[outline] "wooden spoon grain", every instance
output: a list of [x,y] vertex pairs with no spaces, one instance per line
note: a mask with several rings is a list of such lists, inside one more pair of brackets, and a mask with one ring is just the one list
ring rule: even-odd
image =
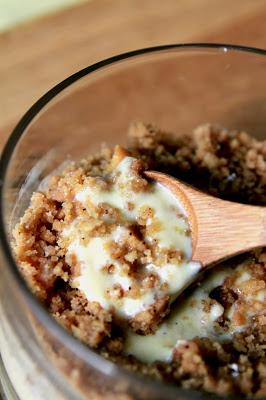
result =
[[249,250],[266,245],[266,207],[254,206],[246,205],[223,200],[206,194],[168,175],[153,171],[146,171],[145,175],[149,178],[161,184],[169,189],[183,205],[187,212],[192,234],[192,260],[201,262],[202,267],[210,266],[220,261]]

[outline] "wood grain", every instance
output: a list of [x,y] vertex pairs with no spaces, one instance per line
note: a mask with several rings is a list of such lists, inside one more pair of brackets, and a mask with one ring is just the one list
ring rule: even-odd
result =
[[201,262],[203,267],[209,266],[220,261],[255,248],[266,245],[266,208],[235,203],[227,201],[208,195],[189,186],[168,175],[151,171],[144,173],[150,178],[169,188],[170,190],[183,205],[187,212],[191,228],[193,249],[193,260]]
[[213,42],[227,42],[260,47],[266,47],[266,0],[144,0],[95,0],[23,25],[0,36],[0,146],[3,144],[11,130],[22,115],[40,96],[58,82],[74,72],[92,63],[115,54],[143,47],[169,43],[206,41]]

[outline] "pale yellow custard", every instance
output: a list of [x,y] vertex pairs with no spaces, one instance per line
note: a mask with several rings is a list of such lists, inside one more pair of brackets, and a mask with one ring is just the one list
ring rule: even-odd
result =
[[[71,286],[80,289],[89,301],[98,301],[104,309],[112,309],[119,317],[130,318],[152,306],[160,297],[169,296],[171,303],[183,288],[191,282],[200,269],[200,263],[191,261],[192,253],[192,243],[189,225],[184,208],[168,189],[157,183],[149,182],[147,186],[141,190],[135,187],[137,179],[133,165],[137,160],[131,157],[126,157],[119,164],[108,178],[108,187],[103,187],[104,180],[99,178],[86,180],[76,191],[74,201],[80,202],[84,210],[84,214],[77,217],[63,232],[63,239],[68,240],[67,255],[70,260],[73,255],[79,266],[79,273],[71,282]],[[103,213],[101,219],[106,225],[106,230],[102,234],[100,230],[98,235],[90,236],[89,230],[95,227],[96,221],[94,217],[95,210],[102,204],[110,207],[119,213],[119,223],[113,224],[112,216]],[[138,227],[142,237],[140,241],[146,243],[142,260],[136,260],[136,253],[132,240]],[[131,248],[124,257],[117,257],[112,254],[114,244],[122,248]],[[144,284],[150,277],[154,280],[153,284]],[[117,296],[112,294],[118,291],[122,292]]]

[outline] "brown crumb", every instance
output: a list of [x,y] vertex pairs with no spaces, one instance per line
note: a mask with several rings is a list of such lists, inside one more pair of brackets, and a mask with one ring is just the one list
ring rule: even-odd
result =
[[162,320],[170,311],[169,302],[169,297],[165,296],[164,298],[159,299],[151,306],[146,310],[139,313],[133,318],[129,321],[130,325],[134,331],[140,334],[147,335],[153,333],[156,329],[158,325]]
[[[226,310],[216,322],[217,327],[227,332],[234,325],[242,328],[251,314],[249,325],[235,333],[230,340],[220,342],[206,338],[196,338],[179,342],[173,352],[173,360],[168,363],[160,362],[144,363],[124,354],[124,339],[123,330],[117,331],[118,320],[113,317],[112,310],[105,310],[97,303],[88,301],[79,289],[71,287],[72,280],[80,274],[80,266],[76,258],[65,254],[68,242],[62,235],[63,230],[71,224],[75,218],[87,213],[91,216],[77,228],[85,234],[81,240],[86,245],[94,237],[103,236],[113,231],[121,222],[123,217],[117,209],[105,203],[100,203],[97,209],[89,202],[86,207],[73,201],[75,194],[84,182],[109,191],[108,179],[119,162],[126,156],[136,157],[138,161],[134,162],[132,168],[134,179],[129,183],[135,192],[147,191],[148,183],[142,174],[145,168],[170,174],[211,194],[226,199],[254,205],[266,206],[266,141],[259,141],[242,131],[231,131],[212,124],[201,125],[188,135],[178,136],[158,129],[149,124],[139,122],[131,125],[129,131],[130,147],[125,149],[119,146],[114,149],[103,148],[97,153],[77,163],[72,163],[59,175],[52,177],[44,193],[34,193],[29,207],[14,230],[14,251],[21,272],[33,292],[45,305],[58,322],[84,343],[98,350],[103,356],[134,372],[138,371],[145,375],[186,388],[202,390],[216,394],[261,397],[266,397],[266,305],[262,293],[266,286],[266,249],[258,249],[232,262],[232,267],[247,271],[251,275],[246,280],[237,282],[237,273],[231,275],[210,293],[210,304],[219,304]],[[154,217],[152,207],[147,207],[142,210],[135,225],[127,226],[128,234],[124,244],[108,244],[114,258],[121,261],[124,273],[134,277],[136,281],[128,291],[132,298],[138,298],[141,289],[138,283],[138,263],[147,264],[153,262],[157,266],[167,262],[179,264],[185,256],[174,249],[169,251],[159,250],[156,241],[149,247],[143,240],[148,218],[154,219],[149,227],[153,234],[161,229]],[[131,329],[142,335],[152,334],[169,312],[169,297],[165,296],[130,320]],[[143,276],[143,287],[152,288],[159,283],[153,273]],[[116,285],[112,294],[119,299],[125,294],[122,288]],[[104,271],[111,276],[115,271],[115,265],[106,265]],[[126,207],[131,211],[135,206],[129,199]],[[107,225],[98,220],[103,217],[109,221]],[[231,323],[227,314],[228,309],[232,311]]]

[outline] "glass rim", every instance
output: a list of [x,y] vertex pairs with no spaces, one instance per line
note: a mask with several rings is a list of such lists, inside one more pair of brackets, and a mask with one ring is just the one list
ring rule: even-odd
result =
[[266,56],[266,50],[258,48],[232,44],[212,43],[183,43],[179,44],[170,44],[138,49],[113,56],[88,66],[74,73],[50,89],[34,103],[22,117],[12,131],[2,151],[0,163],[0,244],[3,257],[9,268],[9,271],[16,282],[24,298],[34,314],[43,325],[58,341],[63,343],[69,350],[87,364],[91,366],[100,372],[111,377],[119,376],[135,380],[144,385],[150,386],[151,384],[159,390],[164,390],[171,391],[173,395],[178,393],[189,394],[199,398],[213,397],[213,394],[209,394],[205,392],[182,388],[173,384],[164,383],[150,377],[142,376],[137,373],[128,371],[113,362],[106,359],[95,351],[84,344],[65,330],[50,314],[28,287],[26,282],[20,274],[13,256],[9,240],[6,233],[3,208],[5,179],[11,157],[16,146],[27,127],[43,108],[60,93],[65,89],[80,79],[104,67],[110,66],[118,62],[123,61],[148,54],[174,50],[219,50],[236,52],[251,53],[262,56]]

